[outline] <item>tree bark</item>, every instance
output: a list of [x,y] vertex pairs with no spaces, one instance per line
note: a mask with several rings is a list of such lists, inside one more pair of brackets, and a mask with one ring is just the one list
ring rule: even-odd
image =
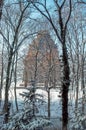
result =
[[48,89],[48,117],[50,120],[50,89]]
[[3,57],[4,45],[3,43],[1,58],[1,67],[2,65],[1,70],[1,78],[0,91],[0,106],[1,104],[2,99],[2,95],[3,83],[3,72],[4,68]]
[[[1,78],[0,91],[0,106],[1,104],[1,100],[2,96],[1,98],[2,94],[1,96],[2,92],[2,88],[3,82],[3,62],[2,64],[2,69],[1,74]],[[0,0],[0,21],[1,19],[2,13],[3,1],[4,0]],[[3,52],[2,51],[2,53],[3,53]],[[3,61],[3,58],[2,59]]]
[[5,0],[0,0],[0,18],[1,20],[2,13],[3,1]]
[[[10,79],[9,80],[10,76],[11,65],[12,59],[12,49],[9,55],[8,63],[6,75],[6,81],[5,94],[5,100],[3,110],[5,113],[8,113],[8,105],[9,93],[8,94],[9,91]],[[8,119],[7,121],[8,117],[5,118],[5,123],[9,122],[8,121]]]
[[15,63],[14,74],[14,84],[15,82],[14,89],[15,101],[16,109],[18,112],[18,108],[17,95],[16,91],[17,79],[17,62],[18,52],[16,52],[15,57],[15,61],[16,59]]
[[62,130],[67,130],[68,118],[68,93],[70,82],[70,77],[69,76],[70,72],[69,68],[68,57],[67,50],[65,42],[64,42],[62,47],[63,51],[63,75],[62,90],[62,117],[63,117],[62,121],[63,119],[62,123],[63,121]]
[[[82,113],[86,112],[85,111],[85,81],[83,80],[85,80],[84,67],[84,52],[82,57],[82,61],[81,70],[82,68],[81,73],[81,85],[83,94],[82,95]],[[83,49],[84,49],[84,48],[83,47]]]

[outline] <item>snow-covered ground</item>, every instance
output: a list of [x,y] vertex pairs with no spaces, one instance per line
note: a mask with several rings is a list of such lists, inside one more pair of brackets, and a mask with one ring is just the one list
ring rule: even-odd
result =
[[[55,91],[57,90],[52,89],[50,94],[51,96],[51,116],[57,118],[55,117],[59,117],[61,115],[61,111],[58,111],[61,109],[59,109],[61,106],[61,101],[59,97],[58,98],[59,92]],[[22,103],[23,99],[21,95],[19,94],[23,92],[27,92],[27,91],[24,87],[20,87],[19,89],[19,86],[16,90],[17,94],[17,100],[19,105]],[[14,90],[12,87],[9,92],[9,100],[12,104],[12,107],[15,108],[15,101]],[[35,92],[41,95],[43,95],[43,100],[47,102],[47,92],[39,89],[40,90],[38,90]],[[42,105],[42,111],[39,112],[42,113],[45,115],[46,115],[48,109],[47,108],[47,103],[43,104]],[[5,93],[3,89],[2,94],[3,92],[2,97],[3,100],[4,98]]]
[[[51,108],[50,106],[51,112],[51,120],[54,125],[59,128],[61,127],[62,119],[61,121],[62,113],[62,109],[61,111],[62,106],[61,97],[59,97],[59,91],[57,91],[54,89],[52,89],[50,93],[51,99],[50,98],[51,102]],[[47,99],[48,96],[46,91],[39,89],[35,92],[41,95],[43,95],[43,97],[42,97],[45,102],[46,100],[46,103],[41,104],[39,107],[39,114],[42,115],[47,116],[48,112],[48,104],[47,106],[48,99],[47,101],[48,97]],[[73,116],[74,112],[73,112],[75,108],[74,109],[75,104],[74,106],[75,102],[75,92],[73,91],[69,91],[69,119],[70,117],[73,118]],[[18,104],[20,107],[21,108],[22,108],[22,104],[23,100],[22,95],[21,97],[20,93],[25,92],[27,92],[27,89],[23,87],[18,88],[20,87],[18,87],[16,90],[17,94],[17,98]],[[15,102],[14,89],[12,86],[9,92],[9,100],[11,103],[12,112],[15,112],[16,108],[15,107]],[[2,95],[4,101],[4,94],[5,96],[4,90],[4,88],[2,92],[3,93]],[[79,93],[79,98],[82,97],[82,92]],[[0,124],[2,123],[0,119]],[[1,115],[0,118],[2,118]]]
[[[58,97],[59,93],[60,92],[55,91],[57,90],[52,89],[50,94],[51,96],[51,108],[50,106],[51,112],[51,116],[52,124],[53,122],[55,126],[57,126],[57,122],[58,122],[60,117],[61,117],[61,99]],[[43,97],[43,99],[46,103],[41,104],[39,107],[39,114],[45,116],[49,115],[48,114],[48,107],[47,102],[48,102],[47,98],[48,96],[46,91],[40,89],[35,92],[41,95],[43,95],[42,99]],[[22,96],[19,94],[23,92],[28,92],[26,91],[28,90],[23,87],[18,88],[20,87],[18,87],[16,90],[17,94],[17,98],[18,104],[20,107],[21,108],[22,108],[22,104],[23,100]],[[12,87],[9,92],[9,100],[11,103],[11,109],[12,107],[11,111],[14,112],[16,110],[15,105],[15,101],[14,90]],[[2,91],[3,94],[2,95],[4,101],[4,94],[5,96],[4,88]],[[61,123],[58,123],[60,125],[57,127],[60,127]]]
[[[61,118],[61,102],[62,104],[61,99],[61,97],[59,97],[59,91],[54,90],[56,89],[51,89],[50,95],[51,97],[50,101],[51,99],[51,109],[50,107],[51,111],[51,117],[54,118],[52,117],[57,118]],[[47,99],[48,96],[46,91],[39,89],[37,89],[36,93],[37,93],[43,96],[43,100],[47,102],[45,103],[38,107],[40,107],[40,114],[47,115],[48,108],[47,105],[48,99],[47,101],[48,97]],[[16,89],[17,97],[18,105],[21,106],[23,101],[23,99],[21,95],[20,94],[20,93],[25,92],[27,92],[27,89],[23,87],[19,87]],[[75,99],[75,93],[71,91],[69,92],[69,114],[71,117],[71,113],[70,111],[73,111]],[[11,89],[9,91],[9,101],[11,102],[12,110],[15,111],[15,102],[14,89],[12,86]],[[2,98],[4,101],[4,97],[5,93],[3,88],[2,93]],[[81,97],[81,93],[79,93],[79,97]]]

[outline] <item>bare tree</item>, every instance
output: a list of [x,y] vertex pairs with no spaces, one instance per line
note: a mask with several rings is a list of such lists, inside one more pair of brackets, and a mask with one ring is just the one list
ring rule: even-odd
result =
[[3,59],[4,55],[3,57],[4,46],[4,42],[3,44],[1,56],[1,76],[0,89],[0,104],[1,106],[2,94],[3,82],[3,77],[4,77],[3,73],[4,67]]
[[[75,15],[70,24],[70,27],[71,29],[68,35],[69,43],[68,42],[70,55],[71,62],[70,60],[70,65],[72,69],[71,70],[71,80],[73,87],[74,85],[73,89],[74,89],[76,94],[75,99],[75,108],[78,108],[79,92],[80,91],[82,90],[83,94],[82,94],[85,99],[84,95],[85,97],[85,51],[86,45],[85,47],[86,43],[85,45],[86,42],[85,37],[85,30],[84,28],[85,24],[85,20],[82,15],[82,13],[80,18],[78,15],[79,14]],[[82,106],[83,111],[84,113],[84,103]],[[73,32],[72,34],[71,36],[71,32]],[[79,32],[79,36],[78,34]],[[79,13],[80,15],[80,12]]]
[[[6,43],[8,50],[8,61],[6,71],[6,77],[5,94],[5,98],[4,107],[3,107],[5,112],[8,113],[8,109],[9,95],[9,91],[11,84],[13,74],[14,62],[14,56],[18,50],[19,48],[26,40],[31,34],[30,35],[29,30],[27,34],[26,28],[24,31],[25,24],[26,18],[27,20],[27,15],[30,15],[30,12],[28,8],[30,5],[30,3],[29,3],[24,4],[20,2],[16,4],[10,4],[9,2],[9,6],[5,6],[3,13],[2,24],[4,24],[7,29],[5,33],[4,32],[3,27],[0,31],[0,35],[1,34],[3,38]],[[8,120],[8,117],[6,115],[5,122],[9,121]],[[15,11],[14,15],[10,14],[14,11],[15,10]],[[16,8],[16,10],[14,9]],[[9,30],[11,31],[8,31]]]
[[[2,58],[1,57],[2,64],[1,77],[0,92],[0,105],[1,103],[1,96],[3,84],[2,82],[3,80],[3,56],[1,56]],[[0,21],[1,19],[2,14],[3,2],[5,1],[1,0],[0,1]],[[2,54],[0,55],[3,55],[3,48],[2,50]]]
[[[68,56],[66,42],[66,36],[67,26],[70,19],[72,9],[72,5],[71,0],[69,0],[69,2],[65,0],[64,1],[60,3],[56,0],[53,0],[54,6],[58,15],[58,17],[57,15],[58,21],[57,26],[59,25],[59,29],[57,29],[57,28],[55,25],[51,16],[51,14],[48,9],[47,6],[47,2],[48,1],[44,0],[44,3],[43,3],[39,1],[35,4],[32,2],[33,6],[45,17],[46,17],[52,26],[56,34],[56,35],[60,42],[62,46],[62,51],[63,59],[62,57],[63,65],[63,74],[62,89],[62,109],[63,125],[63,130],[67,130],[68,118],[68,91],[70,83],[69,72],[70,74],[69,69]],[[68,2],[69,6],[67,17],[66,16],[67,20],[66,18],[64,23],[63,14],[64,14],[63,11],[66,2]],[[37,6],[38,5],[40,6]],[[40,8],[41,7],[43,8]]]

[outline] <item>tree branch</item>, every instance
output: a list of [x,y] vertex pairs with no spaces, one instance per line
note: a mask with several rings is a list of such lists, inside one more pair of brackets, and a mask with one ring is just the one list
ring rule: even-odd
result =
[[66,32],[67,25],[69,21],[71,15],[72,9],[72,5],[71,0],[70,0],[69,4],[70,8],[69,14],[65,24],[65,30]]
[[86,2],[82,0],[77,0],[77,3],[84,4],[86,4]]
[[[48,10],[42,3],[37,2],[39,5],[43,6],[44,9],[45,9],[46,12],[48,14],[47,15],[39,8],[36,6],[36,4],[32,3],[34,7],[38,10],[38,12],[40,12],[49,21],[52,26],[60,42],[62,42],[58,32],[53,22],[52,19]],[[47,16],[48,15],[48,16]]]
[[64,4],[65,4],[66,0],[64,0],[60,8],[63,8]]

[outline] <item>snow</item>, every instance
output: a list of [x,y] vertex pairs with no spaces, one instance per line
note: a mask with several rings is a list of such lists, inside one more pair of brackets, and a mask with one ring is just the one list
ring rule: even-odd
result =
[[[55,123],[55,125],[57,124],[54,122],[54,119],[60,121],[57,119],[61,117],[61,108],[60,104],[61,106],[61,101],[59,97],[58,96],[59,92],[56,92],[56,90],[52,89],[50,94],[51,96],[51,118],[53,119],[51,119],[54,124]],[[47,103],[48,99],[47,101],[47,96],[48,96],[46,91],[42,90],[40,90],[40,89],[35,92],[39,94],[39,95],[43,95],[42,99],[46,102],[43,102],[43,103],[39,105],[39,115],[42,115],[46,117],[48,114],[48,108]],[[22,87],[19,88],[19,86],[16,90],[17,94],[17,99],[20,110],[22,108],[22,104],[23,100],[24,100],[20,94],[20,93],[24,92],[28,92],[26,91],[28,90]],[[9,101],[11,102],[12,112],[15,112],[16,108],[15,107],[15,101],[14,90],[12,86],[9,92]],[[4,101],[4,97],[5,93],[3,88],[2,92],[3,90],[2,94],[3,92],[2,97],[2,98]]]
[[[51,94],[50,92],[51,98],[51,116],[57,118],[55,117],[59,117],[61,115],[61,111],[59,112],[58,110],[60,109],[57,109],[61,107],[61,100],[58,96],[59,92],[56,92],[56,90],[52,89]],[[46,103],[45,103],[41,106],[43,107],[42,111],[40,111],[41,114],[42,112],[45,116],[47,112],[47,106],[45,105],[47,105],[47,92],[39,89],[40,90],[38,90],[35,92],[41,95],[43,95],[43,99],[44,101],[45,99]],[[27,92],[27,89],[26,89],[22,87],[21,88],[17,88],[16,92],[17,90],[17,100],[19,105],[21,105],[21,104],[23,100],[22,95],[21,97],[20,93],[25,92]],[[12,87],[9,92],[9,100],[12,104],[12,106],[15,110],[15,101],[14,90]],[[4,91],[3,89],[2,91],[3,95],[2,93],[2,99],[4,99],[4,94],[5,96]],[[57,116],[56,114],[57,112]]]
[[[51,121],[55,127],[56,127],[60,128],[62,124],[62,120],[61,118],[62,112],[61,108],[62,106],[61,97],[57,96],[59,95],[59,91],[57,91],[53,89],[52,89],[50,93],[51,97],[51,108],[50,106],[51,114]],[[74,91],[70,91],[69,94],[69,118],[71,118],[69,122],[70,129],[68,130],[71,130],[73,128],[82,128],[82,126],[81,121],[82,123],[85,119],[86,121],[86,115],[82,116],[81,117],[81,112],[77,112],[77,117],[76,114],[74,111],[75,110],[74,105],[75,99],[75,95]],[[38,103],[39,105],[39,115],[42,115],[46,117],[48,114],[48,109],[47,102],[48,102],[47,98],[48,96],[46,91],[39,89],[35,92],[38,93],[40,95],[44,95],[41,98],[46,102],[41,103],[43,104]],[[17,93],[17,98],[18,104],[20,109],[22,109],[23,104],[22,106],[23,99],[21,95],[20,94],[20,93],[25,92],[27,92],[27,89],[22,87],[19,88],[19,87],[16,89]],[[12,105],[11,104],[12,110],[12,112],[15,112],[16,108],[15,110],[15,103],[14,90],[12,86],[9,92],[9,99]],[[82,97],[82,93],[80,90],[79,97],[80,98]],[[4,89],[1,91],[3,91],[3,95],[2,96],[4,101]],[[0,125],[2,123],[1,119],[0,121]],[[0,118],[2,118],[1,115]],[[20,115],[15,115],[18,116]]]

